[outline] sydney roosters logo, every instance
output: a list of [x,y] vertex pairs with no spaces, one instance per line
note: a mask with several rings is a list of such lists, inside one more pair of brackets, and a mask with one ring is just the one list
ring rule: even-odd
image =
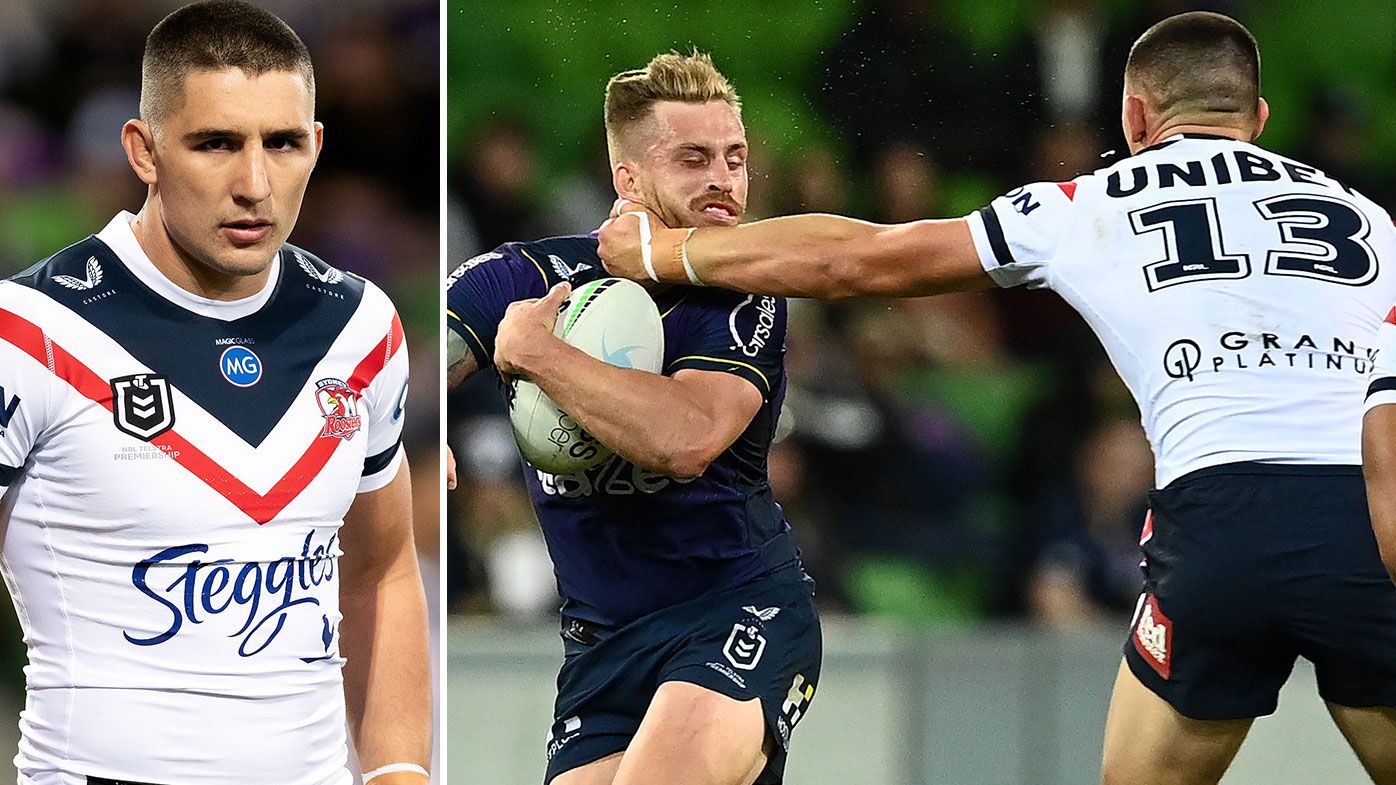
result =
[[325,421],[320,437],[333,437],[348,440],[362,427],[362,417],[357,412],[358,396],[343,380],[327,378],[317,382],[316,399]]

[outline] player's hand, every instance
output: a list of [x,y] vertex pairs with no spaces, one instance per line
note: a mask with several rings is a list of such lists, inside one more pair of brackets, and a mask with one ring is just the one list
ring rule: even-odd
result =
[[643,282],[693,283],[684,265],[683,248],[693,229],[670,229],[643,204],[620,199],[613,205],[611,218],[603,224],[599,231],[598,253],[606,270],[613,275]]
[[528,369],[559,341],[552,333],[560,308],[571,292],[570,283],[562,282],[553,287],[544,298],[518,301],[509,306],[499,326],[495,343],[494,363],[497,370],[507,376],[528,376]]
[[448,444],[446,456],[446,486],[447,490],[455,490],[458,484],[456,461],[453,454],[453,450]]

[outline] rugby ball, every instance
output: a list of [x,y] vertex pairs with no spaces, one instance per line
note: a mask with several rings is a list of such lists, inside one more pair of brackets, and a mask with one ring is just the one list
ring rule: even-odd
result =
[[[662,322],[656,306],[648,292],[636,282],[617,278],[606,278],[579,286],[562,305],[553,331],[557,338],[610,365],[656,373],[662,370],[664,344]],[[614,452],[586,432],[573,417],[558,407],[537,385],[523,378],[512,381],[509,416],[522,455],[532,466],[551,474],[574,474],[596,466],[610,457]]]

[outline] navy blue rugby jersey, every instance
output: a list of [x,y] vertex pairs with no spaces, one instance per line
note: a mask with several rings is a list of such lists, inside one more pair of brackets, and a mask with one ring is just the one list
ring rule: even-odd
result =
[[[616,455],[596,468],[575,475],[555,476],[524,463],[527,484],[554,564],[566,616],[617,627],[653,611],[747,582],[786,567],[795,581],[803,578],[790,528],[768,485],[767,458],[785,391],[784,367],[786,308],[784,299],[707,288],[676,286],[653,294],[662,317],[665,339],[663,374],[692,369],[730,373],[747,380],[763,394],[763,404],[741,436],[696,479],[679,480],[639,468]],[[465,262],[448,276],[448,326],[463,338],[483,368],[491,366],[497,328],[510,302],[541,296],[563,279],[576,286],[605,277],[594,236],[570,236],[506,245]]]

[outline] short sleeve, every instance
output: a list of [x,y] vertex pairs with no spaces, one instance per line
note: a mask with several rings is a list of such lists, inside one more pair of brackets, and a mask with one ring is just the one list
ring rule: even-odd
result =
[[396,476],[402,460],[402,435],[409,380],[409,359],[402,326],[397,314],[393,312],[392,321],[385,339],[389,343],[384,349],[391,353],[383,367],[361,394],[360,413],[364,418],[363,427],[368,441],[358,492],[362,493],[377,490],[385,486]]
[[783,368],[787,314],[786,300],[780,297],[744,294],[714,289],[693,293],[694,302],[684,303],[684,322],[678,344],[665,353],[674,358],[667,365],[664,372],[669,375],[684,369],[725,372],[742,377],[757,387],[766,401],[778,390]]
[[46,357],[43,331],[31,323],[0,308],[0,487],[7,487],[17,480],[47,423],[52,375],[46,363],[37,358]]
[[1393,308],[1380,327],[1378,337],[1379,348],[1374,366],[1369,378],[1369,385],[1367,390],[1364,411],[1369,410],[1379,405],[1396,403],[1396,308]]
[[990,204],[966,217],[983,268],[998,285],[1005,288],[1025,285],[1031,288],[1049,288],[1051,279],[1051,264],[1069,227],[1077,183],[1048,183],[1024,186],[994,200]]
[[542,267],[524,251],[507,245],[468,260],[451,272],[446,281],[447,326],[464,340],[482,369],[491,365],[497,328],[510,304],[519,300],[543,296],[548,288],[548,278]]

